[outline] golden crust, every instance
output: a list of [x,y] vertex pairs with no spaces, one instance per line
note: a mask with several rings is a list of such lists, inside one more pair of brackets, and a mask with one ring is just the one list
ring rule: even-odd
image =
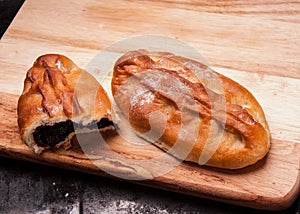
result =
[[[245,167],[255,163],[266,155],[270,146],[270,134],[263,110],[252,94],[246,89],[234,81],[212,70],[207,66],[196,61],[168,53],[156,52],[149,52],[145,50],[130,51],[124,55],[115,63],[112,81],[112,91],[115,99],[120,108],[128,118],[134,129],[149,140],[149,131],[161,134],[158,139],[150,139],[156,145],[180,159],[216,167],[233,169]],[[158,112],[162,120],[153,120],[153,112]],[[184,99],[184,104],[177,103]]]
[[[32,136],[34,131],[38,126],[57,123],[69,120],[83,125],[87,125],[94,121],[98,121],[102,118],[106,118],[111,119],[112,106],[106,93],[99,83],[90,74],[76,66],[72,61],[63,55],[53,54],[47,54],[39,57],[28,71],[24,83],[24,89],[22,94],[19,98],[17,112],[18,110],[18,123],[21,136],[24,142],[29,146],[38,154],[49,147],[41,147],[37,145]],[[74,133],[71,133],[65,140],[57,145],[60,146],[65,143],[69,143]]]

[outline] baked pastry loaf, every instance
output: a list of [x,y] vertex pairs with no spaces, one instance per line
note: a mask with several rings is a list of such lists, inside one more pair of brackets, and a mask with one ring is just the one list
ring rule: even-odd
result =
[[245,88],[234,81],[212,70],[200,62],[164,52],[149,52],[145,50],[139,50],[126,53],[115,63],[111,85],[115,101],[126,116],[137,134],[178,158],[184,160],[221,168],[235,169],[245,167],[255,163],[266,155],[270,146],[270,134],[263,110],[252,94]]
[[114,128],[112,120],[112,109],[110,101],[106,93],[99,83],[89,73],[78,67],[69,59],[65,56],[54,54],[48,54],[39,57],[28,71],[24,83],[24,90],[18,101],[18,123],[21,136],[23,141],[36,153],[40,154],[43,150],[51,148],[57,148],[63,145],[67,148],[71,146],[71,139],[76,133],[89,132],[99,129],[102,130]]

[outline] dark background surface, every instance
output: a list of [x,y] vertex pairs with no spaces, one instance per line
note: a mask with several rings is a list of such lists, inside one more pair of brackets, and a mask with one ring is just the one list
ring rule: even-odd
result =
[[[300,213],[300,196],[297,200],[289,209],[277,212],[269,212],[240,207],[213,201],[150,188],[128,183],[129,182],[104,178],[96,176],[44,166],[22,161],[0,158],[0,213],[73,213],[166,213],[228,213],[232,214],[239,213],[276,213],[281,214]],[[2,36],[22,4],[25,0],[0,0],[0,38]]]

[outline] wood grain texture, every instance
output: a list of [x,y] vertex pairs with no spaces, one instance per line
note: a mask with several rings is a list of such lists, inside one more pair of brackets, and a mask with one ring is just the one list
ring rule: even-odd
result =
[[[300,87],[300,20],[300,3],[296,1],[253,1],[230,0],[226,1],[181,1],[177,0],[147,1],[114,0],[108,1],[87,0],[83,1],[59,0],[42,1],[36,0],[26,0],[15,19],[0,42],[0,114],[2,119],[0,123],[0,155],[66,168],[107,176],[103,169],[113,170],[122,174],[151,178],[152,174],[142,166],[132,167],[125,163],[116,161],[114,157],[106,158],[111,155],[105,148],[102,155],[93,158],[101,167],[102,171],[83,155],[79,147],[69,151],[48,152],[41,156],[36,156],[20,141],[16,121],[16,104],[18,96],[21,92],[26,71],[37,57],[45,53],[57,53],[66,55],[81,67],[85,67],[100,50],[120,40],[133,36],[148,34],[160,35],[178,39],[196,48],[209,62],[215,70],[237,81],[248,88],[256,97],[265,111],[273,137],[271,151],[267,158],[253,166],[238,171],[228,171],[182,163],[174,170],[163,176],[137,183],[179,192],[262,209],[282,209],[289,206],[299,192],[300,136],[300,116],[299,112],[300,98],[298,94]],[[132,160],[147,159],[159,155],[161,151],[155,147],[148,145],[146,154],[139,146],[126,143],[117,134],[112,138],[108,137],[111,146],[117,153]]]

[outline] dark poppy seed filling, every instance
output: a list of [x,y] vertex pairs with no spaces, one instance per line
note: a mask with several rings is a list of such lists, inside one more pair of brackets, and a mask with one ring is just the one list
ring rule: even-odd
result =
[[97,122],[96,120],[87,125],[77,124],[79,123],[74,123],[70,120],[69,120],[62,122],[56,123],[53,125],[43,125],[36,128],[33,134],[34,139],[38,146],[43,147],[49,146],[53,148],[60,142],[65,140],[68,135],[73,132],[74,132],[74,129],[81,128],[95,129],[96,127],[99,129],[114,125],[114,123],[107,118],[102,118],[101,120]]

